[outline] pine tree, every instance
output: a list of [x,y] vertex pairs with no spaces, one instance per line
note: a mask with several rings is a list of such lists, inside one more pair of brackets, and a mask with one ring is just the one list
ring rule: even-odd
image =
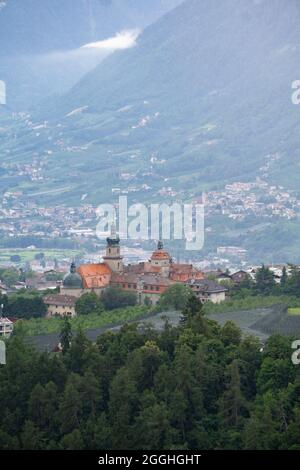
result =
[[83,402],[80,394],[80,390],[81,378],[76,374],[72,373],[66,385],[62,402],[59,411],[59,416],[61,424],[61,432],[64,434],[70,433],[79,428],[82,414],[83,406]]
[[62,439],[61,441],[61,445],[64,450],[80,450],[84,448],[84,442],[81,433],[79,429],[76,429],[70,433],[65,435]]
[[61,345],[63,354],[66,354],[69,350],[71,345],[72,333],[72,329],[70,321],[66,316],[59,336],[60,338]]
[[170,448],[172,441],[172,428],[170,422],[170,413],[165,403],[158,403],[155,396],[152,392],[146,391],[141,399],[141,410],[135,422],[135,432],[134,432],[136,441],[135,446],[136,448],[141,447],[146,450]]
[[284,266],[282,270],[282,274],[280,282],[282,288],[285,288],[286,287],[287,279],[287,270],[285,266]]
[[202,304],[197,297],[193,294],[191,295],[190,295],[182,312],[182,314],[180,322],[182,326],[189,326],[192,319],[202,313],[203,308]]
[[262,265],[262,266],[257,272],[255,277],[256,283],[256,289],[260,294],[267,295],[271,294],[271,293],[275,286],[275,280],[273,272],[267,267],[264,266],[266,265]]
[[138,394],[135,381],[133,381],[127,369],[125,367],[118,370],[111,384],[110,390],[109,411],[109,421],[111,425],[112,434],[112,449],[131,449],[134,435],[133,435],[132,425],[134,418],[138,412]]
[[69,357],[70,367],[73,372],[80,373],[83,371],[85,360],[85,351],[89,343],[89,342],[82,329],[80,327],[69,349]]
[[230,425],[236,426],[240,419],[241,415],[241,411],[245,404],[245,401],[242,394],[241,389],[240,376],[238,362],[237,360],[233,360],[231,364],[228,367],[227,373],[228,379],[227,389],[225,391],[221,399],[220,404],[220,409],[221,415],[225,424]]
[[240,344],[242,335],[241,331],[235,323],[231,321],[227,321],[223,327],[221,331],[221,339],[223,342],[225,346],[236,345]]
[[28,419],[25,423],[21,434],[22,448],[26,450],[43,450],[45,447],[44,437],[37,426],[31,421],[29,420]]

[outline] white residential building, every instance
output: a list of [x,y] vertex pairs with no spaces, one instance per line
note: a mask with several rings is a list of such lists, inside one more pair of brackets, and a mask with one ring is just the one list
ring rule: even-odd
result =
[[0,338],[3,337],[9,338],[11,335],[13,331],[13,322],[7,318],[3,317],[0,317]]

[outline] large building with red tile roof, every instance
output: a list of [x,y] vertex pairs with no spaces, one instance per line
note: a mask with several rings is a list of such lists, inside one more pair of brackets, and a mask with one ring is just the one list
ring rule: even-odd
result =
[[70,272],[63,281],[62,294],[72,296],[79,297],[86,292],[95,292],[100,296],[107,287],[112,286],[136,293],[138,302],[141,304],[146,303],[155,304],[159,299],[162,293],[171,285],[175,283],[182,283],[186,284],[191,281],[198,281],[204,278],[203,273],[190,264],[186,264],[174,263],[172,258],[168,252],[164,249],[163,244],[160,240],[156,249],[148,262],[142,262],[135,265],[124,265],[120,247],[120,240],[113,227],[111,236],[107,240],[106,252],[102,263],[81,265],[77,269],[73,263]]

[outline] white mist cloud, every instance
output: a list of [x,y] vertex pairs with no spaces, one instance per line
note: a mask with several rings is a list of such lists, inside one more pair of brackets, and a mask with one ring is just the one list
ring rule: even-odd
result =
[[0,0],[0,10],[2,10],[7,4],[7,2],[2,0],[3,1]]
[[[30,103],[39,101],[41,97],[50,96],[56,94],[63,94],[67,92],[80,80],[88,73],[100,64],[104,59],[117,50],[127,49],[133,47],[140,32],[139,30],[127,30],[118,33],[114,36],[105,40],[87,44],[76,49],[67,50],[61,49],[44,54],[34,55],[26,55],[16,56],[8,60],[14,70],[18,70],[22,72],[16,81],[16,87],[18,87],[18,93],[24,95],[24,101],[28,98],[24,90],[29,90],[28,94]],[[5,103],[5,90],[0,76],[0,106]]]
[[109,50],[118,50],[127,49],[132,47],[136,45],[136,40],[141,32],[135,28],[134,30],[130,30],[124,31],[118,33],[113,37],[109,38],[105,40],[89,43],[83,46],[82,45],[82,49],[86,49],[88,48],[92,49]]

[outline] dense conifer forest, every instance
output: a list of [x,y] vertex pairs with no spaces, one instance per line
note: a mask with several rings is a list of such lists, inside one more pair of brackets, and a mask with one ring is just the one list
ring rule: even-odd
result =
[[204,316],[197,301],[192,298],[184,311],[180,327],[173,328],[166,323],[164,331],[159,333],[150,327],[141,329],[136,325],[124,326],[120,332],[101,335],[95,344],[88,341],[82,332],[72,333],[70,324],[67,319],[61,332],[62,353],[38,353],[19,335],[14,336],[7,342],[7,366],[0,366],[0,449],[223,449],[300,449],[300,367],[292,364],[292,338],[272,336],[263,347],[256,338],[243,336],[235,324],[229,322],[222,327]]

